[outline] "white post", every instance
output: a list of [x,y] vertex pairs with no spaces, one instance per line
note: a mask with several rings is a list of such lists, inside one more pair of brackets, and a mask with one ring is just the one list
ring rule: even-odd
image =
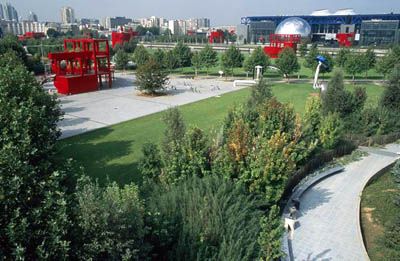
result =
[[259,81],[260,80],[262,75],[262,71],[263,67],[258,65],[254,68],[256,69],[256,81]]

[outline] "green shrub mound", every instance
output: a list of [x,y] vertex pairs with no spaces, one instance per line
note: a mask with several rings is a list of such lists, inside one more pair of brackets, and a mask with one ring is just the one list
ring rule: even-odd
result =
[[152,257],[161,260],[254,260],[260,256],[260,248],[257,242],[260,231],[260,220],[264,213],[259,209],[263,201],[248,194],[243,186],[237,185],[230,181],[218,176],[208,176],[204,178],[192,177],[176,185],[164,186],[159,186],[152,192],[147,204],[150,224],[152,228],[150,241],[153,246]]

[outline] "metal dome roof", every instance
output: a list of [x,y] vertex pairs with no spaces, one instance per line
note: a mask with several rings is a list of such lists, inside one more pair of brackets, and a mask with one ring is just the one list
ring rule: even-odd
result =
[[303,37],[308,37],[311,33],[311,27],[307,21],[301,18],[297,17],[292,17],[284,20],[277,26],[275,33],[278,34],[288,34],[292,35],[297,34],[302,36]]

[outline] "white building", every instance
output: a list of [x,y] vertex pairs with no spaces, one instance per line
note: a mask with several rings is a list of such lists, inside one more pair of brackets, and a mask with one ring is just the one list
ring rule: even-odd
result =
[[70,24],[75,23],[75,15],[74,10],[70,7],[63,7],[61,10],[61,20],[62,24]]
[[174,36],[175,35],[179,35],[180,30],[179,28],[179,24],[178,20],[169,20],[168,24],[168,28]]

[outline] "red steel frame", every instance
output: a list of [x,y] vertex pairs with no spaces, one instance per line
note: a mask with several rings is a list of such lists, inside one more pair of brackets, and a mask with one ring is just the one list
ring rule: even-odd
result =
[[278,58],[279,53],[285,48],[287,47],[292,48],[296,52],[297,48],[297,44],[301,42],[301,35],[293,34],[294,35],[284,34],[271,34],[270,37],[270,45],[265,47],[264,46],[264,51],[269,57],[274,58]]
[[355,33],[338,33],[337,35],[336,33],[336,38],[340,47],[351,47],[355,36]]
[[122,27],[120,32],[112,32],[111,38],[112,40],[112,46],[113,48],[118,44],[122,45],[123,44],[138,36],[138,32],[136,32],[131,29],[130,29],[126,32],[123,31],[123,29]]
[[218,30],[216,31],[212,31],[209,36],[209,42],[210,44],[215,43],[223,43],[224,41],[224,32],[222,30]]
[[107,80],[110,88],[112,87],[112,75],[109,46],[108,40],[102,39],[64,39],[64,52],[54,53],[49,53],[48,57],[51,61],[51,66],[52,70],[56,75],[54,83],[59,93],[68,95],[93,91],[97,91],[102,84],[102,75]]

